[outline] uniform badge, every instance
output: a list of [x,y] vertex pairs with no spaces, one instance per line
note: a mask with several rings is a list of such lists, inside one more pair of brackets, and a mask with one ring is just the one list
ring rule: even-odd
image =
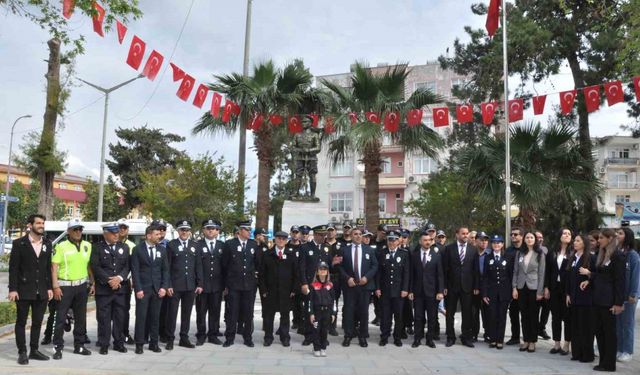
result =
[[386,254],[385,257],[385,259],[390,259],[390,254]]
[[524,257],[520,257],[519,260],[520,264],[521,263],[524,261]]
[[507,263],[506,260],[503,260],[502,263],[503,266],[506,266]]
[[427,262],[430,262],[431,260],[431,255],[428,255],[426,258]]
[[575,267],[577,263],[577,262],[575,259],[572,264],[572,267]]
[[109,250],[108,249],[104,249],[104,251],[106,254],[110,254]]
[[283,259],[287,259],[287,255],[285,254],[283,254]]
[[42,246],[42,252],[46,252],[46,246],[44,243]]
[[291,252],[293,250],[291,248],[287,248],[289,249],[287,250]]
[[611,262],[612,261],[608,260],[602,264],[605,266],[609,266],[609,265]]
[[329,252],[329,248],[328,247],[324,247],[324,250],[327,254]]
[[250,248],[252,249],[250,250],[252,255],[254,254],[255,250],[254,248]]
[[124,252],[122,248],[119,248],[118,251],[118,252],[121,256]]
[[376,249],[377,247],[377,245],[371,245],[369,246],[373,249]]
[[156,250],[155,254],[156,252],[156,258],[161,258],[161,255],[162,253]]
[[341,245],[339,242],[337,243],[336,244],[336,248],[339,249]]
[[239,245],[238,244],[237,251],[240,252],[242,251],[242,247]]
[[313,251],[311,250],[307,252],[309,253],[308,254],[309,256],[313,256]]
[[400,263],[401,262],[401,258],[399,257],[397,257],[396,260],[397,263]]
[[84,251],[87,252],[89,251],[89,249],[87,245],[84,246]]
[[183,251],[184,250],[182,245],[179,245],[178,249],[179,251]]
[[195,253],[195,249],[196,248],[192,247],[190,249],[192,253]]
[[492,258],[489,262],[490,265],[493,265],[494,264],[494,260]]
[[365,254],[365,259],[369,260],[370,258],[369,254],[367,254],[369,253]]

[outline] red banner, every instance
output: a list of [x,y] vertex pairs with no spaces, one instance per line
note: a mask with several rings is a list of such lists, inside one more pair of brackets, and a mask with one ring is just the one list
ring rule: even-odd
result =
[[433,108],[433,115],[434,127],[448,126],[449,124],[449,111],[448,107],[442,107],[438,108]]
[[540,115],[544,113],[544,111],[546,100],[547,95],[541,95],[532,98],[532,102],[534,111],[534,115]]
[[139,38],[138,36],[134,35],[130,47],[127,59],[126,61],[128,65],[130,65],[133,69],[138,70],[144,56],[145,51],[146,47],[146,43]]
[[588,113],[590,113],[598,110],[600,106],[600,99],[601,101],[600,92],[600,85],[593,85],[595,86],[584,87],[583,91],[585,99],[585,105]]
[[149,80],[153,81],[156,77],[163,63],[164,57],[160,53],[155,50],[153,50],[150,55],[143,69],[142,75],[146,76]]

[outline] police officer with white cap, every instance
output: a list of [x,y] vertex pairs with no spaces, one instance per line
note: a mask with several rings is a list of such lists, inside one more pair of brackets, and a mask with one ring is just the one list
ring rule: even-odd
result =
[[204,238],[197,242],[197,249],[202,261],[203,275],[203,290],[201,294],[196,297],[196,315],[197,331],[196,336],[197,340],[196,345],[200,346],[204,344],[205,340],[216,345],[221,345],[222,343],[215,334],[219,333],[222,296],[223,291],[222,254],[224,243],[218,237],[222,224],[220,221],[213,219],[206,219],[202,223]]

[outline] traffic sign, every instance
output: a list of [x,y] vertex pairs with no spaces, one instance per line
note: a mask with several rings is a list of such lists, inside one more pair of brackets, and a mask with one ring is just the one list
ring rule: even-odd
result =
[[[9,202],[18,202],[19,200],[19,198],[13,196],[9,196],[8,199]],[[1,195],[0,196],[0,201],[5,201],[5,195],[3,194]]]

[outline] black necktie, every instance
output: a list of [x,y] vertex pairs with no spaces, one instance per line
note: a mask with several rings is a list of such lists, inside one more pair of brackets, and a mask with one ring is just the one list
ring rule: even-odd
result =
[[214,249],[215,245],[214,246],[214,241],[210,241],[210,246],[209,251],[212,253]]
[[242,248],[243,252],[245,249],[246,243],[244,242],[241,243]]
[[149,258],[152,260],[154,260],[155,256],[154,258],[154,254],[155,250],[154,247],[149,247]]
[[499,262],[500,260],[500,256],[498,256],[500,255],[496,256],[496,262]]
[[425,265],[426,267],[427,259],[427,252],[423,251],[422,262],[424,267]]

